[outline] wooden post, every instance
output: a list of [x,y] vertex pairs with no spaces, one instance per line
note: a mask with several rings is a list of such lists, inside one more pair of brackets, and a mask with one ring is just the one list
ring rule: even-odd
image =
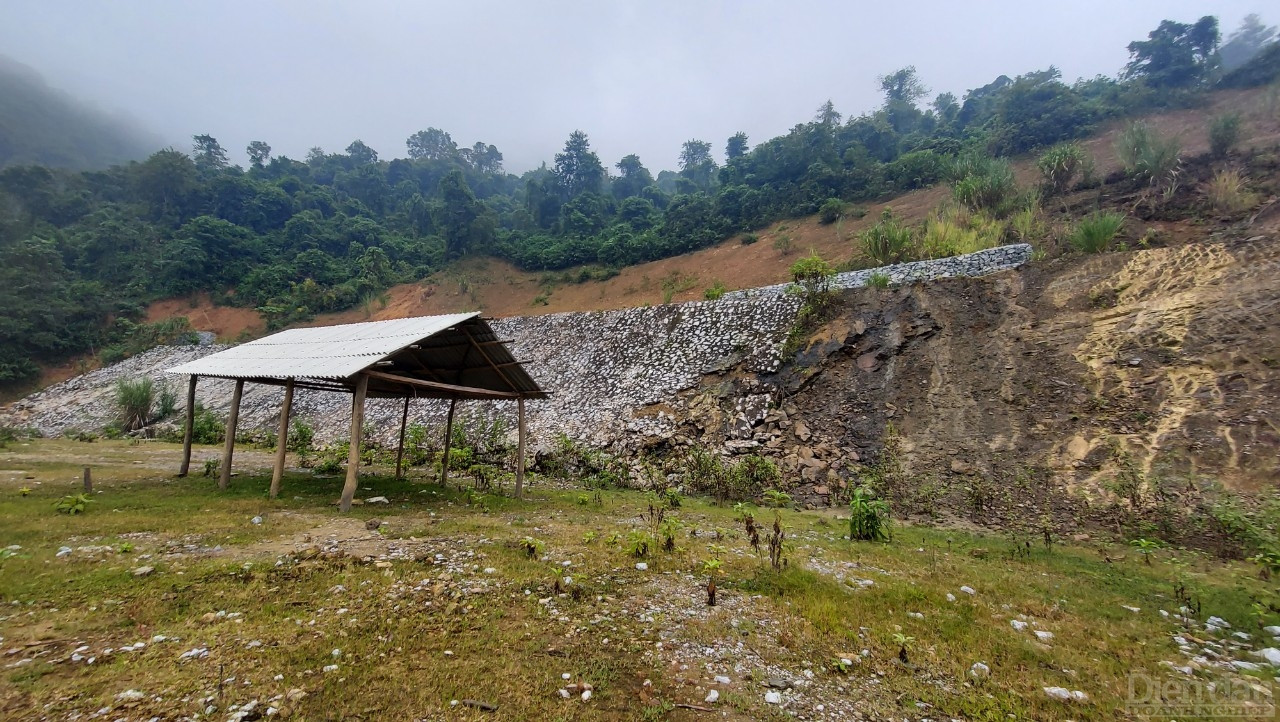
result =
[[345,512],[349,511],[358,485],[359,469],[361,458],[361,440],[363,428],[364,409],[369,380],[367,375],[361,374],[358,379],[353,399],[350,440],[350,448],[346,478],[340,502],[340,511]]
[[275,463],[269,494],[269,498],[273,499],[277,498],[281,485],[286,459],[286,448],[288,439],[289,419],[294,390],[294,379],[289,377],[286,381],[283,403],[280,416]]
[[404,402],[397,455],[396,464],[396,480],[402,479],[402,470],[407,422],[407,418],[409,407],[410,397],[406,396]]
[[229,485],[239,410],[243,392],[244,382],[242,379],[236,381],[227,423],[225,442],[219,481],[219,488],[225,490]]
[[449,458],[451,446],[453,420],[457,398],[450,399],[450,405],[447,417],[445,442],[444,447],[444,453],[441,463],[441,470],[440,485],[443,487],[447,485],[449,464]]
[[195,404],[195,395],[198,376],[191,375],[189,381],[187,401],[183,447],[183,456],[178,476],[185,477],[189,473],[191,456],[191,450],[194,424]]
[[520,397],[517,401],[518,411],[518,443],[515,488],[515,495],[517,499],[521,498],[524,480],[525,468],[526,432],[524,405],[524,398]]
[[90,467],[86,466],[83,469],[83,475],[82,479],[84,492],[87,494],[92,493],[92,483]]

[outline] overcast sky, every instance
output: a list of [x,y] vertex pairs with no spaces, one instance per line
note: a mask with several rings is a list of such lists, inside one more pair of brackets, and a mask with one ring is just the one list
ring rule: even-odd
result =
[[913,63],[932,92],[964,93],[995,78],[1058,65],[1066,79],[1116,73],[1128,59],[1125,47],[1167,18],[1187,22],[1216,13],[1226,38],[1250,11],[1275,24],[1274,5],[1256,0],[1103,0],[970,2],[749,1],[646,0],[395,2],[322,2],[315,0],[109,0],[1,0],[0,51],[40,71],[53,84],[110,111],[123,111],[185,151],[193,134],[211,133],[242,163],[248,140],[265,139],[276,153],[301,158],[312,145],[339,152],[358,137],[387,158],[405,156],[404,138],[431,125],[448,131],[461,146],[483,140],[504,152],[507,170],[517,173],[552,159],[572,130],[584,129],[607,166],[634,152],[654,171],[674,167],[681,142],[693,138],[710,141],[722,158],[725,138],[742,129],[754,145],[809,119],[828,97],[846,115],[872,110],[879,102],[876,76]]

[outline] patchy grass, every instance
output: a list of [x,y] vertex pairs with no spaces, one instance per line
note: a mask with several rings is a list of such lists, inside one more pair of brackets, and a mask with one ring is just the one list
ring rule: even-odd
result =
[[[1180,550],[1160,550],[1149,567],[1121,545],[1028,547],[1025,541],[945,529],[898,527],[889,543],[849,543],[845,523],[829,512],[778,511],[788,537],[784,564],[776,571],[750,548],[732,510],[689,497],[665,516],[680,521],[675,550],[637,559],[624,548],[632,530],[659,534],[644,493],[617,490],[588,495],[535,479],[527,501],[372,473],[362,477],[359,499],[385,495],[391,503],[359,506],[345,517],[328,504],[338,496],[342,478],[287,473],[279,501],[266,499],[267,473],[243,473],[222,493],[211,479],[169,477],[175,446],[39,441],[0,452],[0,546],[22,546],[0,560],[0,718],[63,717],[110,707],[114,718],[225,716],[251,700],[303,719],[701,719],[706,714],[675,705],[716,706],[730,719],[785,718],[783,710],[764,701],[765,681],[784,680],[783,707],[810,719],[879,718],[1098,720],[1121,719],[1129,672],[1178,677],[1160,663],[1188,664],[1171,637],[1185,627],[1157,610],[1177,613],[1179,584],[1201,610],[1254,633],[1275,614],[1254,615],[1254,602],[1276,598],[1251,568]],[[83,462],[93,460],[96,500],[84,515],[57,515],[52,502],[75,490]],[[706,606],[704,561],[720,559],[718,605]],[[591,700],[561,698],[562,673],[593,686]],[[1085,703],[1058,703],[1041,690],[1047,685],[1085,691]],[[977,685],[967,672],[979,660],[991,667],[991,679]],[[1197,676],[1218,681],[1236,674],[1209,664]],[[237,468],[265,467],[269,457],[249,452]],[[463,699],[498,704],[495,714],[464,706]],[[1207,644],[1214,635],[1192,623],[1189,634]],[[1223,641],[1222,651],[1252,662],[1257,659]],[[526,536],[541,544],[533,559],[520,544]],[[756,522],[771,528],[775,512],[760,510]],[[143,693],[135,702],[116,698],[128,689]],[[702,701],[712,688],[722,695],[714,705]],[[906,638],[909,662],[898,659]],[[181,658],[201,648],[208,656]]]

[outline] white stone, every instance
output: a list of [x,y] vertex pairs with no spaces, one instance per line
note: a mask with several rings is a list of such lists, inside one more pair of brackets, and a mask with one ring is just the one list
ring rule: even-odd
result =
[[1270,648],[1265,648],[1257,652],[1257,655],[1264,659],[1273,666],[1280,667],[1280,649],[1272,647]]
[[366,499],[366,503],[375,504],[373,503],[385,504],[389,504],[388,498],[384,496],[377,496]]
[[950,593],[946,593],[946,598],[948,602],[955,602],[957,598],[956,598],[954,594]]
[[972,596],[976,595],[976,591],[972,588],[968,586],[961,586],[960,591],[967,594]]
[[1025,630],[1028,626],[1026,622],[1019,620],[1015,619],[1010,621],[1011,626],[1017,631],[1021,631]]
[[329,673],[334,672],[338,670],[339,666],[335,664],[333,665],[327,665],[322,668],[323,673]]
[[635,566],[636,569],[640,571],[647,571],[648,567],[647,563],[643,562],[638,562]]
[[1214,629],[1230,629],[1231,625],[1224,620],[1216,616],[1211,616],[1205,623],[1206,627]]
[[255,516],[251,519],[251,523],[255,525],[259,525],[263,523],[263,518],[260,516]]
[[122,702],[133,702],[140,701],[145,698],[145,694],[135,689],[129,689],[116,695],[116,700]]
[[1053,639],[1054,635],[1050,632],[1041,630],[1036,630],[1034,633],[1037,638],[1043,641],[1047,641]]
[[590,700],[593,694],[592,690],[588,689],[583,691],[581,695],[581,699],[585,702]]
[[971,677],[978,681],[986,680],[990,675],[990,670],[989,666],[982,662],[976,662],[971,667],[969,673]]
[[729,677],[721,675],[714,676],[714,680],[717,684],[726,685],[732,683]]
[[718,690],[712,689],[706,696],[704,700],[707,703],[714,703],[719,700],[720,694]]
[[774,691],[770,691],[765,694],[765,698],[766,703],[773,704],[780,704],[782,700],[780,693]]

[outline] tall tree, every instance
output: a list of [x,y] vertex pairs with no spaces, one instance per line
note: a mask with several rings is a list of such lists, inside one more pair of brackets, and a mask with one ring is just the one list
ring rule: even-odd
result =
[[443,234],[446,244],[446,252],[449,257],[461,256],[489,239],[492,234],[492,223],[486,221],[484,205],[476,199],[460,170],[454,168],[440,180],[438,188],[439,202],[433,214],[435,227]]
[[502,172],[503,155],[494,145],[487,145],[482,142],[477,142],[470,148],[465,148],[459,151],[459,157],[476,171],[483,174],[497,174]]
[[917,106],[917,101],[926,96],[929,91],[918,77],[914,66],[908,66],[878,78],[881,90],[885,94],[884,112],[894,131],[900,134],[907,134],[916,127],[922,115]]
[[712,145],[708,142],[695,139],[684,142],[679,158],[680,175],[691,182],[698,190],[709,191],[716,172],[717,166],[712,156]]
[[834,104],[830,99],[818,108],[814,121],[821,125],[830,128],[834,128],[840,124],[842,116],[835,108]]
[[406,144],[410,158],[416,160],[446,160],[455,157],[458,153],[457,145],[448,132],[431,127],[426,130],[416,132],[407,139]]
[[652,174],[643,164],[637,155],[631,154],[622,158],[616,165],[621,175],[612,181],[611,190],[615,198],[620,201],[629,198],[639,196],[646,187],[653,185],[654,181]]
[[565,201],[586,192],[599,192],[605,178],[605,171],[598,156],[591,150],[588,136],[580,130],[574,130],[566,142],[563,152],[556,154],[554,168],[552,173]]
[[746,133],[739,131],[729,138],[726,144],[726,160],[730,161],[746,154],[748,150],[748,137]]
[[1216,63],[1215,51],[1220,40],[1217,17],[1205,16],[1192,25],[1164,19],[1155,30],[1148,34],[1148,40],[1131,42],[1127,47],[1131,58],[1125,69],[1125,77],[1145,80],[1151,86],[1161,88],[1180,88],[1198,85],[1208,78]]
[[266,142],[256,140],[249,143],[246,149],[251,165],[256,168],[263,168],[265,164],[270,158],[271,148]]
[[345,151],[355,165],[362,165],[376,163],[378,159],[378,153],[361,141],[357,139],[350,144]]
[[931,105],[932,108],[939,121],[944,124],[950,124],[955,120],[960,110],[960,106],[955,95],[949,92],[945,92],[937,95]]
[[216,139],[210,135],[193,135],[194,147],[193,159],[197,167],[202,170],[218,170],[224,168],[228,165],[228,157],[226,152]]
[[1275,40],[1277,28],[1265,26],[1258,14],[1249,14],[1244,18],[1239,29],[1232,34],[1219,50],[1223,71],[1230,71],[1245,64],[1267,45]]

